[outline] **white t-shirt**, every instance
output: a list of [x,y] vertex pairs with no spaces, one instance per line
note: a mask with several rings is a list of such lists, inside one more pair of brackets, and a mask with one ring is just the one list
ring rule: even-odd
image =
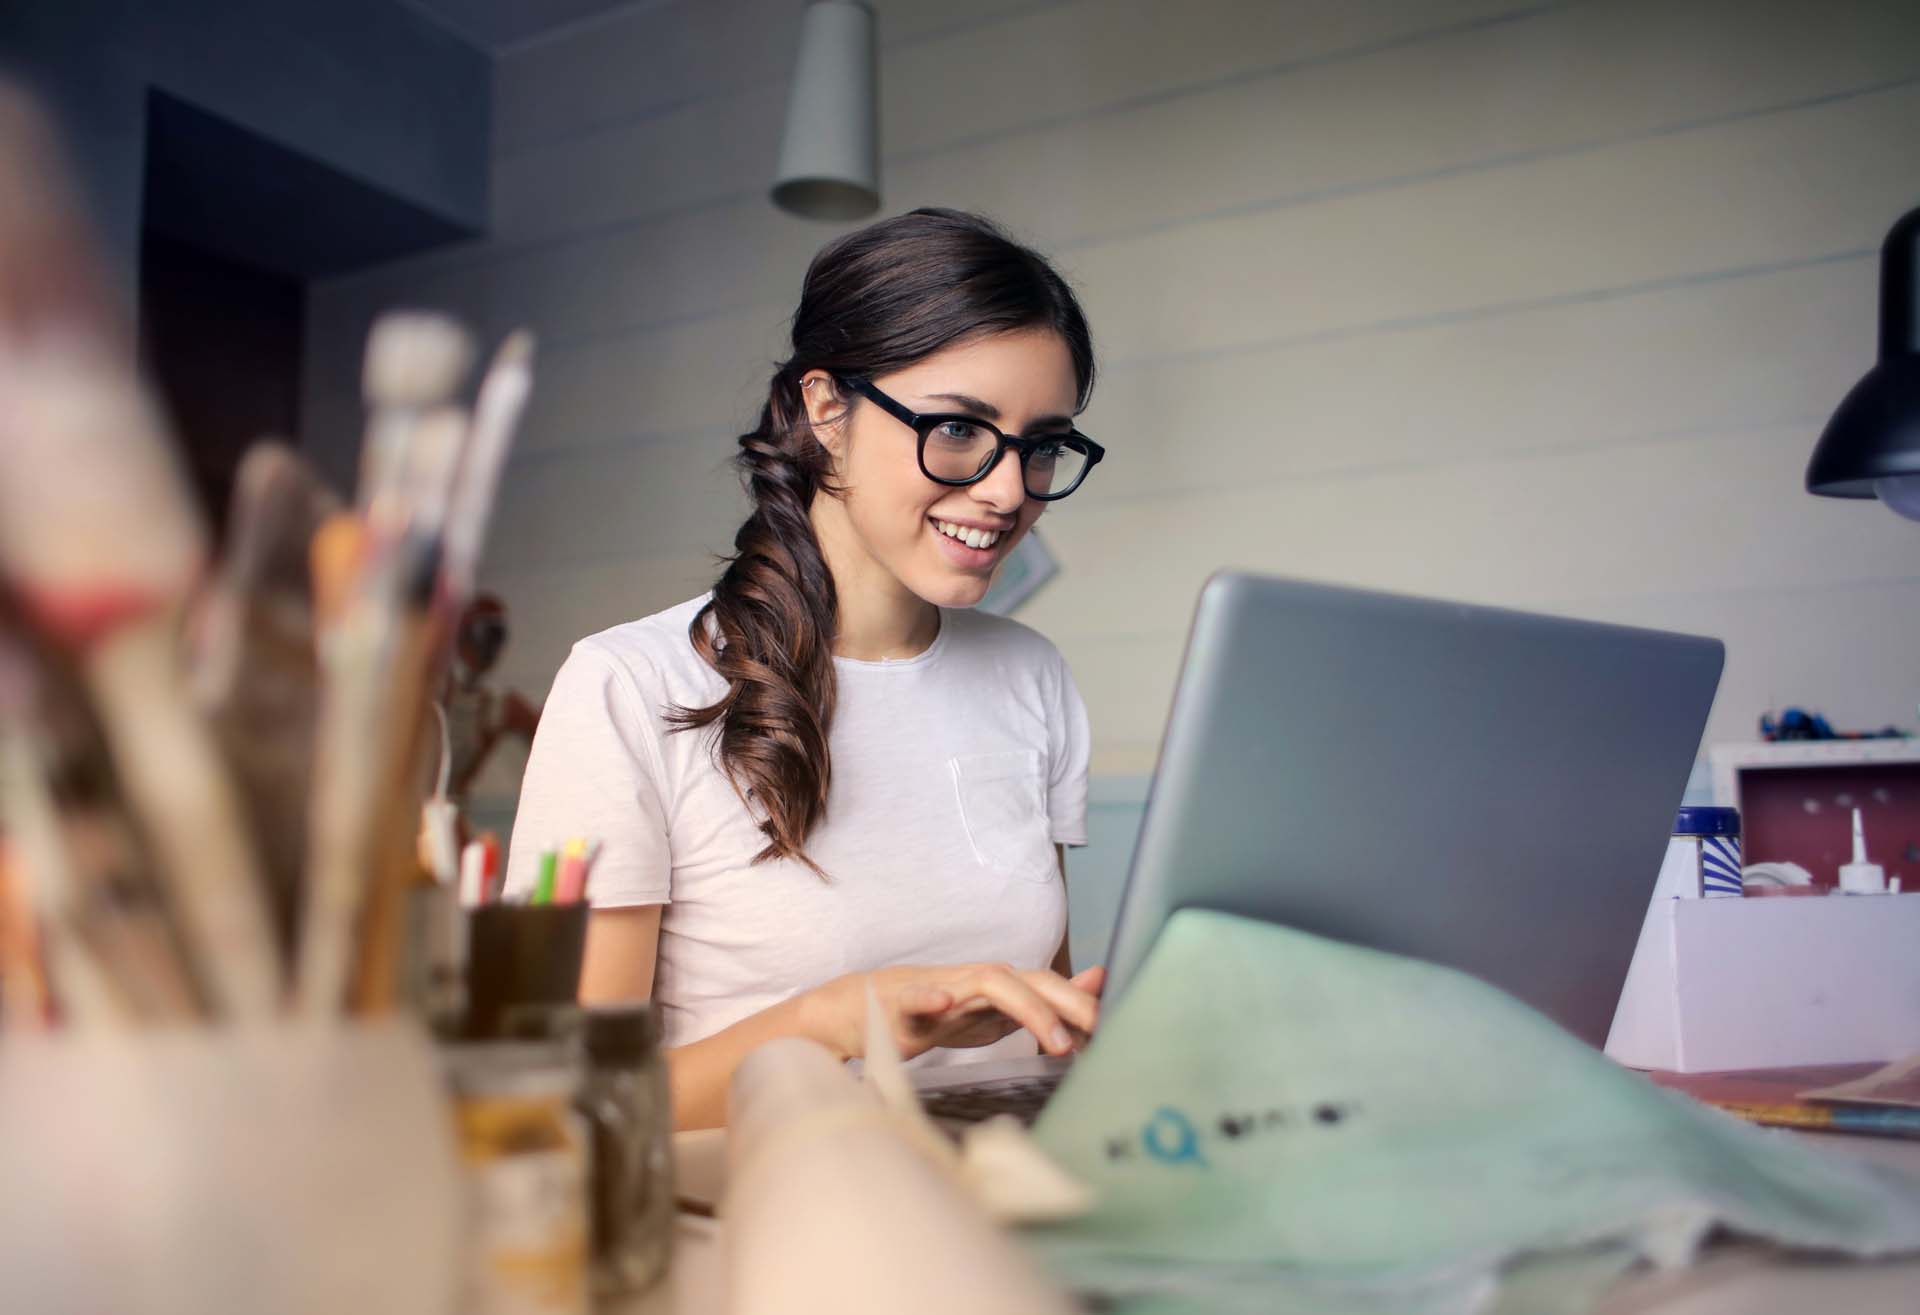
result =
[[[838,975],[899,964],[1004,961],[1024,969],[1048,966],[1064,934],[1066,903],[1053,846],[1084,844],[1089,738],[1084,706],[1060,653],[1048,640],[1017,622],[976,611],[944,610],[933,645],[912,659],[871,662],[836,657],[837,704],[830,732],[831,780],[827,814],[806,845],[830,881],[791,859],[752,863],[767,840],[713,757],[714,728],[673,732],[662,718],[665,707],[706,707],[726,692],[725,680],[694,651],[687,630],[704,597],[580,640],[556,676],[532,747],[514,825],[506,888],[527,891],[536,879],[539,852],[576,836],[603,843],[587,892],[595,908],[663,904],[654,991],[668,1045],[687,1044]],[[1032,1039],[1018,1032],[992,1047],[930,1054],[931,1063],[1032,1051]]]

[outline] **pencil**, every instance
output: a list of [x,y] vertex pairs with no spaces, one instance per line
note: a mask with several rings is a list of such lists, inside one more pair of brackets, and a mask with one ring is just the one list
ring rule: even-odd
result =
[[1809,1102],[1759,1102],[1706,1099],[1705,1103],[1757,1124],[1808,1130],[1912,1138],[1920,1138],[1920,1107],[1826,1105]]

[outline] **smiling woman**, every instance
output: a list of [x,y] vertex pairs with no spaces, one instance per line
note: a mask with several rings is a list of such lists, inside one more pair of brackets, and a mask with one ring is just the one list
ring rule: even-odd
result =
[[903,1052],[928,1063],[1075,1047],[1096,1024],[1101,968],[1069,976],[1062,846],[1085,843],[1088,736],[1084,707],[1058,650],[1024,625],[974,611],[1001,563],[1049,503],[1074,491],[1104,454],[1072,425],[1092,389],[1090,332],[1072,291],[1044,259],[977,216],[920,209],[833,242],[813,260],[793,322],[793,354],[775,371],[757,427],[740,438],[737,460],[755,508],[735,537],[736,553],[709,595],[579,641],[556,678],[527,767],[508,876],[510,890],[532,886],[540,848],[570,834],[600,837],[581,995],[588,1003],[653,998],[662,1015],[680,1127],[723,1122],[726,1084],[746,1051],[775,1036],[810,1036],[846,1058],[860,1054],[868,988],[883,1003]]

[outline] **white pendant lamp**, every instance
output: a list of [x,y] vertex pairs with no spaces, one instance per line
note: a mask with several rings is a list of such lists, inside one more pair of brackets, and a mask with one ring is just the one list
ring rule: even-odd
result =
[[808,219],[851,220],[871,214],[879,207],[877,110],[876,21],[872,8],[859,0],[814,0],[804,13],[779,165],[771,195],[779,208]]

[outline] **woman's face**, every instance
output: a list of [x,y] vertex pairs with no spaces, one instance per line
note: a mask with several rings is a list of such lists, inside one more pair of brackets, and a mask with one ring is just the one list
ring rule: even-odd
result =
[[[865,561],[849,564],[863,576],[878,573],[926,602],[945,607],[968,607],[980,601],[1000,564],[1046,506],[1026,495],[1017,453],[1009,449],[985,478],[965,487],[942,486],[921,473],[916,431],[863,398],[837,398],[832,380],[820,371],[803,377],[808,410],[818,436],[835,456],[835,483],[845,491],[841,503],[853,548]],[[1066,343],[1052,330],[1034,329],[992,335],[953,345],[905,369],[872,378],[872,385],[915,413],[962,413],[988,420],[1006,434],[1022,436],[1069,427],[1077,398],[1076,377]],[[947,531],[989,536],[980,547],[971,546]]]

